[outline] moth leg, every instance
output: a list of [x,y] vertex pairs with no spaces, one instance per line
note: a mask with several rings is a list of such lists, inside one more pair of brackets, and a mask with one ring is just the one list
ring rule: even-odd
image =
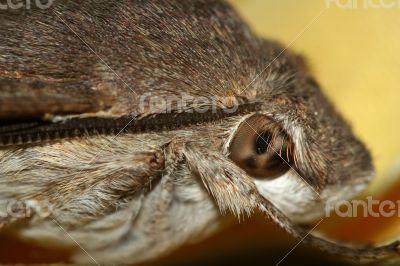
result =
[[230,211],[239,218],[243,215],[250,215],[257,206],[256,202],[251,195],[257,190],[254,183],[250,178],[243,178],[247,176],[244,170],[238,167],[231,161],[220,153],[215,151],[210,151],[205,147],[199,148],[189,143],[184,147],[184,155],[190,169],[195,175],[199,176],[208,192],[213,196],[221,212]]
[[[174,223],[175,219],[173,213],[177,203],[172,201],[177,200],[175,193],[179,182],[174,175],[182,163],[183,158],[182,153],[182,144],[173,140],[162,147],[165,167],[159,181],[153,184],[151,190],[145,193],[142,198],[140,214],[135,219],[128,222],[134,226],[124,233],[124,237],[112,245],[105,246],[99,249],[91,244],[87,250],[96,258],[107,264],[123,263],[129,261],[139,262],[153,257],[158,254],[162,254],[171,249],[173,241],[182,241],[176,234],[175,228],[182,230],[185,226]],[[90,263],[86,254],[80,253],[74,256],[73,260],[80,264]],[[75,234],[70,232],[71,236],[75,236]],[[96,236],[93,241],[98,241]]]
[[[135,201],[142,195],[152,189],[152,184],[156,183],[163,173],[165,165],[165,157],[164,150],[155,145],[146,145],[129,135],[116,138],[104,137],[85,138],[45,145],[28,147],[23,149],[0,149],[0,181],[4,186],[0,187],[0,203],[11,201],[32,202],[30,201],[47,202],[52,206],[51,216],[46,219],[50,221],[55,217],[59,223],[67,228],[85,226],[127,207],[131,201]],[[1,224],[9,224],[15,221],[5,219],[1,220]],[[35,225],[39,226],[42,220],[39,216]]]
[[228,160],[222,156],[204,149],[200,149],[193,147],[189,144],[184,148],[184,154],[191,170],[198,174],[201,178],[209,192],[214,196],[221,210],[228,209],[235,214],[238,214],[237,210],[242,208],[242,212],[246,212],[251,213],[256,206],[271,220],[287,231],[288,233],[302,241],[332,254],[338,254],[353,258],[361,258],[370,259],[378,257],[384,257],[400,253],[400,241],[396,241],[387,245],[379,246],[357,246],[345,245],[321,238],[310,233],[301,227],[295,224],[269,201],[260,195],[253,186],[251,180],[246,180],[246,174],[236,167]]
[[375,259],[379,257],[385,257],[393,255],[400,255],[400,241],[395,241],[386,245],[376,246],[347,245],[331,241],[314,235],[301,227],[296,225],[269,201],[263,197],[259,195],[259,207],[264,214],[290,234],[295,237],[302,240],[303,243],[309,244],[326,252],[331,254],[344,256],[355,259]]

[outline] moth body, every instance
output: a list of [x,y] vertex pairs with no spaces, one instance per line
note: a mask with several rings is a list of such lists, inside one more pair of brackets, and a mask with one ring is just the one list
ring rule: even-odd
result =
[[[11,202],[21,203],[30,214],[0,216],[0,229],[16,231],[20,236],[47,245],[76,248],[73,259],[78,263],[126,264],[146,261],[168,253],[182,245],[205,237],[218,229],[222,218],[229,215],[242,219],[260,211],[297,238],[302,238],[306,233],[297,223],[310,223],[326,214],[327,204],[354,197],[365,188],[374,172],[369,152],[326,98],[301,57],[277,43],[257,37],[227,3],[213,0],[183,1],[87,1],[57,1],[47,9],[34,8],[28,12],[21,10],[0,10],[0,191],[1,211],[6,214]],[[367,257],[393,253],[396,243],[378,249],[356,249],[339,245],[311,235],[306,241],[328,251],[347,255],[362,254]]]

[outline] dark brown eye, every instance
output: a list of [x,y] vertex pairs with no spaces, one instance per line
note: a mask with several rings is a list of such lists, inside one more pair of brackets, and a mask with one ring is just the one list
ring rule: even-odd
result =
[[263,178],[270,179],[278,177],[284,174],[290,169],[293,162],[292,153],[293,146],[288,135],[265,116],[261,115],[256,115],[243,122],[238,129],[233,139],[229,149],[230,153],[230,159],[243,169],[250,175],[256,178]]

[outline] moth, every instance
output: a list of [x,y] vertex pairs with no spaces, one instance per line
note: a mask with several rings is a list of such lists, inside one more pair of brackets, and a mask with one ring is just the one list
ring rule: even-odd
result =
[[[48,245],[75,247],[78,243],[82,250],[77,250],[72,260],[81,263],[126,264],[146,261],[167,253],[186,243],[199,240],[218,230],[222,216],[229,213],[240,219],[259,211],[296,238],[303,238],[309,232],[298,224],[310,223],[323,216],[328,200],[337,201],[354,197],[366,187],[374,173],[369,153],[322,92],[302,57],[286,49],[279,43],[258,37],[226,2],[213,0],[123,1],[55,1],[47,10],[37,7],[0,10],[0,187],[1,214],[0,223],[2,230],[14,230],[20,237]],[[382,246],[358,247],[336,243],[311,234],[303,241],[331,253],[368,258],[395,254],[400,249],[397,242]]]

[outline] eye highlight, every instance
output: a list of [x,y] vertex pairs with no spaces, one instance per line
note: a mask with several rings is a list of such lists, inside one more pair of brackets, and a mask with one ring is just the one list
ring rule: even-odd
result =
[[284,174],[289,171],[294,161],[292,153],[293,147],[292,143],[288,135],[272,121],[263,115],[255,115],[243,122],[239,127],[235,135],[229,148],[230,153],[229,158],[250,175],[255,178],[270,179],[276,178]]

